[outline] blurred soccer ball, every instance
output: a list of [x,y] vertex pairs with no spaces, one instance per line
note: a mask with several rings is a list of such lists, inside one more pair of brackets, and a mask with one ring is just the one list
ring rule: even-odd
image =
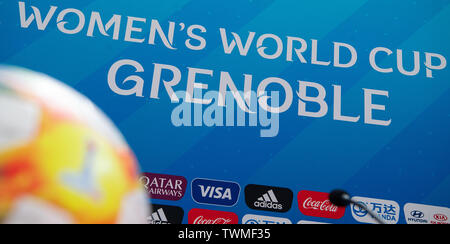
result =
[[0,223],[146,223],[149,203],[138,181],[137,163],[132,152],[114,125],[90,101],[67,86],[47,76],[22,69],[0,66]]

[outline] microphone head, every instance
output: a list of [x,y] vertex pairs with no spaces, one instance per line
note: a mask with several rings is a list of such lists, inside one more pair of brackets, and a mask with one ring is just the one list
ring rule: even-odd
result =
[[343,207],[348,206],[351,202],[351,198],[349,194],[346,191],[337,189],[338,190],[333,190],[329,195],[329,199],[331,202],[333,204],[339,207]]

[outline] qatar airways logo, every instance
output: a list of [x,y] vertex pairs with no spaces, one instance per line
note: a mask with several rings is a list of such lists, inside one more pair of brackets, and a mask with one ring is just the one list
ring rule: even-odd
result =
[[343,217],[345,213],[345,208],[334,205],[329,201],[329,195],[328,193],[309,191],[299,191],[298,198],[299,208],[302,213],[309,216],[329,218],[334,219],[338,219]]
[[177,201],[184,197],[187,185],[187,181],[184,177],[180,176],[169,175],[150,173],[144,173],[140,178],[140,182],[150,197],[154,199],[161,199],[166,200]]
[[238,224],[238,217],[235,213],[229,212],[211,210],[201,209],[192,209],[188,214],[188,223],[191,224]]

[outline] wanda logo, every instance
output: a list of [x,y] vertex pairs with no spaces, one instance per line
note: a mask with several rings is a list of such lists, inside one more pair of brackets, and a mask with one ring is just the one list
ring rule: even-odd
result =
[[298,194],[298,202],[300,211],[305,215],[317,217],[321,217],[334,219],[338,219],[343,217],[345,213],[345,208],[336,206],[332,204],[329,200],[329,195],[328,193],[309,191],[300,191]]
[[238,217],[235,213],[229,212],[219,211],[200,209],[192,209],[188,214],[188,223],[191,224],[238,224]]

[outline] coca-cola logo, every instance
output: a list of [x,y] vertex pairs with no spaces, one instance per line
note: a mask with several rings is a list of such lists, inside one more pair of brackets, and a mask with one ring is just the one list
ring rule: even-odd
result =
[[298,202],[300,211],[304,214],[309,216],[329,218],[336,219],[342,218],[345,213],[345,208],[334,205],[329,201],[329,195],[328,193],[309,191],[304,190],[298,193]]
[[308,197],[303,203],[303,208],[306,209],[312,209],[316,210],[332,212],[336,212],[338,211],[338,207],[332,204],[328,199],[324,201],[315,200],[314,201],[312,197]]
[[230,224],[232,220],[233,219],[227,218],[220,218],[210,219],[206,218],[203,216],[199,216],[194,220],[193,224]]
[[238,224],[238,217],[235,213],[229,212],[219,211],[200,209],[192,209],[188,214],[188,223],[191,224]]

